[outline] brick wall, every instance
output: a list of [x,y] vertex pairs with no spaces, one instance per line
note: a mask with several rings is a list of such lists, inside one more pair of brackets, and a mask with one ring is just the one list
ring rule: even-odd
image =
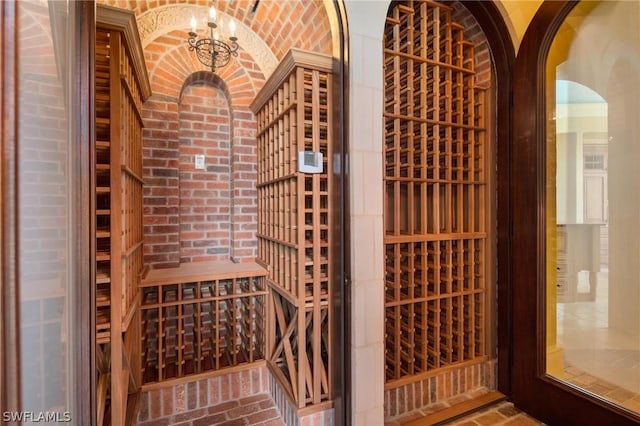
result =
[[[155,426],[179,424],[204,425],[219,424],[242,415],[250,415],[256,419],[247,418],[252,424],[271,424],[268,420],[275,420],[273,424],[280,424],[279,419],[287,426],[333,426],[335,423],[333,407],[320,410],[306,410],[302,413],[290,402],[281,386],[271,373],[265,362],[248,365],[243,370],[226,373],[222,371],[210,376],[176,384],[153,385],[141,392],[137,421],[139,426]],[[241,420],[232,421],[227,424],[244,424]]]
[[497,361],[491,360],[452,369],[393,388],[385,390],[384,401],[384,418],[387,423],[394,419],[403,417],[428,407],[435,411],[457,397],[468,395],[480,394],[496,388],[496,371]]
[[178,265],[180,260],[180,209],[179,174],[179,116],[177,100],[166,95],[154,94],[143,104],[142,113],[145,126],[143,136],[144,213],[144,258],[145,264],[168,267]]
[[197,420],[206,417],[209,425],[214,420],[209,416],[223,414],[229,410],[239,407],[241,402],[247,403],[251,397],[269,393],[268,369],[264,363],[258,363],[249,368],[240,371],[212,376],[174,385],[166,385],[141,391],[137,421],[139,425],[155,426],[177,424],[184,422]]
[[[186,29],[167,31],[143,48],[153,94],[143,107],[145,126],[143,135],[145,192],[144,203],[145,225],[145,263],[155,268],[177,266],[181,261],[218,260],[231,257],[239,261],[250,261],[256,256],[256,239],[257,208],[256,173],[257,154],[255,143],[256,127],[255,118],[248,107],[266,80],[249,52],[242,48],[228,66],[218,71],[219,77],[210,76],[209,86],[223,90],[215,96],[218,100],[223,92],[227,99],[229,120],[226,125],[218,122],[219,130],[187,129],[187,125],[209,127],[210,123],[198,125],[195,120],[180,119],[195,100],[189,93],[187,104],[181,101],[185,89],[197,79],[204,81],[203,67],[186,46]],[[261,2],[254,15],[244,2],[218,2],[216,8],[249,26],[269,46],[277,57],[281,58],[292,47],[330,53],[332,49],[330,23],[322,0],[309,1]],[[207,173],[197,173],[192,168],[194,151],[203,148],[193,145],[194,135],[187,138],[182,134],[201,130],[216,134],[225,125],[229,130],[229,171],[224,170],[220,162],[226,154],[215,154]],[[105,0],[100,2],[132,10],[138,16],[152,9],[179,2]],[[222,175],[227,174],[229,185],[223,185]],[[194,4],[209,5],[206,0],[197,0]],[[226,202],[225,191],[230,191],[230,199]],[[302,27],[296,24],[301,21],[310,23]],[[208,95],[200,98],[205,103]],[[292,31],[297,25],[301,31]],[[183,145],[188,139],[191,145]],[[224,233],[230,234],[225,241]]]
[[[155,93],[143,106],[144,121],[143,146],[145,189],[144,205],[145,225],[145,263],[155,267],[173,267],[182,262],[233,259],[243,262],[253,260],[257,253],[255,234],[257,219],[257,158],[255,117],[248,107],[256,91],[255,86],[265,82],[250,62],[246,68],[239,68],[225,75],[227,80],[205,71],[198,71],[186,76],[180,88],[156,83],[156,87],[170,92],[166,94]],[[196,153],[205,155],[206,170],[195,170],[194,161]],[[174,63],[181,54],[165,58],[166,64]],[[155,71],[156,76],[166,75]],[[163,68],[164,60],[158,65]]]
[[271,374],[269,374],[269,386],[270,394],[276,406],[281,414],[281,418],[286,426],[333,426],[335,423],[335,411],[332,407],[320,410],[312,409],[310,413],[307,409],[305,413],[299,413],[296,405],[291,402],[286,393],[276,378]]
[[[212,260],[227,260],[231,255],[231,209],[232,205],[231,192],[231,127],[230,112],[227,98],[222,90],[205,82],[196,82],[184,88],[179,107],[179,177],[180,211],[180,262],[186,262]],[[202,155],[205,159],[204,170],[195,168],[195,155]]]
[[42,288],[36,285],[39,281],[56,282],[61,292],[67,283],[66,266],[67,229],[69,195],[67,186],[69,158],[64,90],[56,65],[47,8],[37,4],[25,3],[19,9],[20,37],[26,41],[20,44],[19,61],[19,158],[19,187],[21,272],[23,297],[41,296]]

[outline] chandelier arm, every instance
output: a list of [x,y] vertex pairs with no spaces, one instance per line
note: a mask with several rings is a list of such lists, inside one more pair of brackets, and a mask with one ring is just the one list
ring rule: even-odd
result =
[[195,51],[196,56],[201,63],[209,68],[215,73],[215,70],[224,67],[230,62],[231,56],[237,57],[239,45],[235,36],[231,36],[228,43],[215,38],[214,35],[214,29],[218,26],[214,23],[209,21],[208,26],[210,30],[210,38],[197,39],[197,35],[194,31],[190,31],[187,41],[189,46],[189,51]]

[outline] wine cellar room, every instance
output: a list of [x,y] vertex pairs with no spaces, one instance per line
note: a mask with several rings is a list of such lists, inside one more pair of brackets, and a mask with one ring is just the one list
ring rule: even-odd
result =
[[[495,75],[487,39],[472,13],[460,2],[409,1],[386,4],[377,56],[382,52],[379,88],[384,99],[376,121],[383,124],[382,147],[359,148],[357,140],[373,145],[371,125],[353,118],[355,159],[348,165],[345,91],[345,6],[324,1],[232,1],[187,3],[100,1],[95,3],[91,67],[93,71],[89,188],[88,225],[94,348],[92,391],[95,424],[214,424],[233,421],[249,424],[322,425],[340,423],[347,412],[359,425],[399,421],[450,401],[482,396],[484,404],[502,397],[497,391],[495,259],[496,253],[495,140],[496,102]],[[62,287],[43,298],[33,287],[22,295],[34,316],[22,333],[35,350],[46,347],[45,335],[69,315]],[[64,46],[63,8],[36,1],[18,5],[22,31],[40,31],[42,50]],[[32,365],[40,383],[22,393],[38,395],[38,385],[64,390],[72,373],[62,350],[60,355]],[[55,85],[65,68],[54,63],[41,74],[27,75],[20,88],[46,103],[45,93],[60,97],[69,87]],[[52,398],[29,399],[28,409],[53,411],[66,405],[67,390]],[[38,257],[36,249],[32,257],[24,256],[24,282],[45,280],[40,268],[25,268]],[[347,182],[350,170],[378,178]],[[25,156],[43,142],[35,129]],[[50,112],[65,115],[64,95]],[[45,61],[25,50],[22,63]],[[366,81],[354,97],[374,94]],[[25,173],[22,184],[44,177]],[[61,209],[59,221],[72,212]]]
[[[3,270],[20,284],[2,297],[3,308],[14,302],[20,311],[5,310],[4,326],[16,329],[3,337],[2,357],[3,385],[3,411],[70,415],[72,423],[104,425],[198,425],[223,424],[300,426],[434,424],[491,406],[503,407],[503,420],[539,423],[510,405],[521,376],[512,370],[517,319],[512,291],[513,215],[522,213],[510,200],[516,198],[512,99],[514,65],[529,25],[543,2],[260,0],[127,0],[67,1],[26,0],[2,5],[2,35],[16,33],[17,41],[2,46],[6,58],[0,77],[9,82],[3,94],[4,127],[20,135],[15,152],[3,147],[9,169],[3,185]],[[563,330],[549,330],[547,342],[561,341]],[[18,116],[8,116],[9,99],[16,99]],[[12,383],[20,390],[15,398],[7,395]],[[550,342],[548,357],[562,356]]]

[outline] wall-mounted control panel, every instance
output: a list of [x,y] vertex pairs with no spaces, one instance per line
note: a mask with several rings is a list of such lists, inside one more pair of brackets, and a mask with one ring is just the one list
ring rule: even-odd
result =
[[203,155],[195,155],[195,169],[204,169],[206,168],[205,163],[205,156]]
[[298,155],[298,171],[304,173],[323,173],[323,155],[321,152],[311,151],[300,151]]

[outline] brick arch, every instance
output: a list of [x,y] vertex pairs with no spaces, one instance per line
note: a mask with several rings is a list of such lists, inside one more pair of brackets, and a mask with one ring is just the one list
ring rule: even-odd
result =
[[[174,31],[158,38],[148,45],[144,51],[152,92],[178,98],[186,80],[192,74],[208,70],[189,51],[185,41],[188,33],[181,31]],[[244,50],[240,48],[238,56],[233,58],[229,65],[219,70],[218,75],[225,83],[228,89],[231,101],[235,105],[244,105],[248,106],[264,83],[265,79],[259,68],[251,56]]]
[[226,98],[229,99],[231,98],[228,87],[220,76],[214,73],[207,71],[198,71],[193,73],[185,79],[182,89],[178,98],[178,102],[180,103],[184,95],[185,89],[190,85],[198,83],[203,83],[215,87],[219,89],[224,93]]
[[[289,49],[294,47],[328,54],[332,53],[332,40],[329,14],[323,0],[264,1],[260,3],[255,13],[251,11],[254,1],[232,0],[215,1],[215,7],[224,14],[232,17],[252,30],[269,46],[277,58],[281,60]],[[102,3],[117,7],[132,10],[138,17],[159,7],[170,5],[185,5],[183,0],[143,0],[134,2],[127,0],[97,0]],[[209,7],[211,0],[193,0],[188,4]],[[188,30],[186,21],[184,31]]]

